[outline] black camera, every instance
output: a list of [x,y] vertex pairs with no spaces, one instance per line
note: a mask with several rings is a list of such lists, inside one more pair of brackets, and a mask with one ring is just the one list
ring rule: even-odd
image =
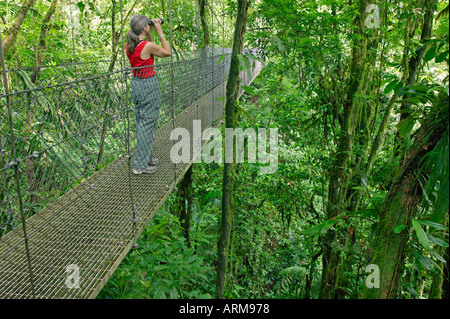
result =
[[[147,23],[151,26],[155,25],[154,24],[152,20],[150,19],[149,18],[149,23]],[[163,18],[159,18],[160,22],[161,20],[161,25],[165,23],[164,22]]]

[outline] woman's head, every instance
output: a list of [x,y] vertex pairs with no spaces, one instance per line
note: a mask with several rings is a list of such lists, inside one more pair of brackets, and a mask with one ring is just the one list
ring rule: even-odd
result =
[[131,18],[130,23],[130,31],[128,31],[127,35],[128,49],[130,53],[134,53],[135,48],[137,44],[139,41],[139,35],[140,35],[144,32],[144,28],[148,25],[149,21],[147,17],[143,15],[135,15]]

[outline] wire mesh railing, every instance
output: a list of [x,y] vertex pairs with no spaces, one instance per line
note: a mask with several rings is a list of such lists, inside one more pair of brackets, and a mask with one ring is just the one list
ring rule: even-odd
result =
[[[223,115],[224,92],[230,61],[230,49],[216,48],[191,52],[178,53],[171,63],[154,64],[161,101],[158,114],[153,114],[157,121],[153,152],[160,162],[157,173],[145,176],[131,174],[130,167],[136,157],[136,117],[130,89],[132,85],[132,70],[118,61],[113,65],[110,61],[79,63],[11,70],[3,70],[7,80],[3,79],[0,94],[0,226],[0,298],[86,298],[95,296],[131,247],[139,233],[157,210],[189,165],[185,163],[173,164],[170,159],[170,132],[175,127],[186,127],[191,134],[193,119],[201,119],[204,127],[210,126]],[[259,72],[262,64],[250,58],[251,71],[241,71],[242,85],[248,85]],[[83,280],[77,282],[69,276],[71,270]]]

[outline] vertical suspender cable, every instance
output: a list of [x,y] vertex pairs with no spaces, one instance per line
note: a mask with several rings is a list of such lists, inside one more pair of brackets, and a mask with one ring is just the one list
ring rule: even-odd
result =
[[[199,102],[200,92],[201,74],[200,70],[202,53],[201,48],[200,32],[199,31],[200,27],[199,23],[200,19],[198,16],[199,12],[199,5],[198,0],[194,0],[194,18],[197,37],[196,58],[195,60],[196,62],[197,79],[196,84],[196,119],[201,121],[201,118],[199,116]],[[194,153],[192,159],[194,164],[197,160],[201,160],[201,152],[197,153]],[[197,147],[193,149],[197,152]],[[201,146],[201,140],[200,142],[200,148]]]
[[[75,74],[77,91],[76,89],[77,94],[77,98],[78,100],[79,86],[78,77],[77,60],[75,44],[74,27],[73,13],[72,6],[72,2],[73,1],[69,0],[69,9],[71,25],[72,46],[73,62]],[[80,140],[81,138],[80,144],[82,152],[82,157],[81,161],[83,162],[84,174],[85,177],[87,177],[88,165],[87,167],[88,162],[87,161],[88,159],[84,157],[86,153],[83,141],[84,133],[80,134]],[[77,104],[79,109],[79,114],[82,114],[81,109],[77,102]]]
[[[222,0],[222,36],[223,40],[222,51],[222,55],[225,55],[226,40],[225,37],[225,11],[224,0]],[[222,59],[223,71],[222,75],[223,79],[223,90],[224,104],[225,102],[226,93],[225,76],[226,70],[225,66],[227,59],[223,58]],[[222,107],[222,116],[220,117],[223,117],[224,107]]]
[[73,1],[69,0],[69,7],[71,26],[72,45],[73,56],[74,60],[75,72],[76,79],[78,80],[77,71],[77,67],[76,63],[77,63],[75,46],[74,31],[74,24],[72,8],[72,2]]
[[11,135],[11,147],[13,159],[14,171],[20,210],[22,226],[27,260],[27,264],[28,270],[30,277],[30,281],[32,292],[33,298],[36,298],[36,291],[34,281],[34,275],[31,263],[31,259],[25,217],[23,207],[23,202],[21,190],[20,185],[19,173],[19,169],[18,165],[20,164],[16,157],[15,140],[13,128],[13,122],[12,117],[11,104],[7,79],[6,67],[4,54],[1,35],[0,36],[0,50],[2,69],[6,100],[7,104],[9,124]]
[[[189,100],[188,89],[190,89],[190,86],[188,85],[184,85],[184,99],[185,103],[182,110],[187,109],[187,108],[189,104]],[[189,65],[187,61],[183,57],[181,53],[180,54],[181,57],[182,59],[184,73],[185,71],[187,75],[188,73],[188,67]],[[186,19],[186,15],[183,15],[184,34],[186,37],[187,31],[187,26]],[[183,2],[183,12],[186,13],[186,2]],[[185,43],[189,43],[187,37],[185,40]]]
[[212,105],[211,103],[212,109],[212,119],[211,126],[214,122],[215,118],[215,112],[214,87],[214,11],[213,7],[214,3],[214,0],[210,0],[211,14],[211,89],[212,89],[211,93],[212,99],[211,98]]
[[[171,112],[172,117],[173,129],[175,129],[175,121],[174,100],[174,69],[173,52],[172,53],[170,57],[171,61]],[[173,25],[172,6],[172,2],[173,1],[169,0],[169,8],[170,30],[170,41],[171,51],[173,51],[173,36],[172,23]],[[177,188],[176,184],[177,178],[177,172],[176,165],[177,164],[173,163],[174,167],[174,189],[176,192]],[[173,145],[175,145],[175,141],[173,141]]]
[[198,24],[199,20],[198,16],[199,10],[198,0],[194,0],[195,13],[194,16],[194,21],[196,21],[197,41],[196,56],[197,54],[197,79],[200,79],[196,81],[196,103],[197,119],[199,119],[199,87],[201,80],[200,65],[201,57],[201,51],[200,46],[201,48],[200,35],[199,31],[200,25]]
[[127,118],[127,129],[126,142],[128,165],[128,176],[129,192],[130,200],[132,207],[133,238],[132,248],[136,249],[138,248],[137,239],[137,225],[138,221],[136,217],[136,207],[134,203],[133,193],[132,189],[131,180],[131,160],[132,156],[130,153],[130,125],[129,114],[132,109],[130,109],[128,101],[128,96],[127,74],[125,66],[125,47],[124,36],[123,5],[122,0],[120,0],[121,29],[122,49],[122,68],[123,82],[126,87],[125,94],[125,103]]

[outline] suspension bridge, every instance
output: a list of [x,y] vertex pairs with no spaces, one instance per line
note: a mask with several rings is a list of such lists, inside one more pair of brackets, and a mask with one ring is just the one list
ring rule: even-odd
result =
[[[210,48],[188,52],[175,52],[168,63],[156,63],[153,67],[159,82],[161,101],[152,155],[160,160],[156,173],[136,175],[132,172],[136,146],[135,116],[130,89],[133,70],[129,68],[124,52],[124,40],[122,36],[122,58],[110,61],[77,62],[75,44],[73,40],[73,63],[8,70],[1,49],[0,133],[0,298],[95,298],[132,247],[138,249],[137,239],[193,162],[176,164],[171,161],[170,149],[176,143],[169,138],[173,128],[185,128],[193,136],[193,120],[200,120],[203,128],[219,126],[224,114],[225,92],[231,57],[231,48]],[[240,72],[239,97],[243,92],[242,86],[250,84],[262,69],[257,50],[243,50],[249,62],[247,69]],[[172,49],[172,6],[169,0],[170,18],[170,38]],[[124,31],[122,4],[120,0],[121,27]],[[212,10],[211,18],[217,18]],[[193,144],[190,148],[193,155]]]
[[[0,97],[2,110],[10,110],[1,113],[0,125],[13,130],[2,130],[1,145],[0,198],[1,202],[0,247],[0,298],[95,298],[131,248],[136,246],[136,240],[192,163],[174,164],[170,158],[170,149],[174,143],[169,137],[173,128],[180,127],[188,129],[192,137],[193,120],[201,120],[203,128],[217,126],[223,116],[226,79],[230,64],[230,49],[219,48],[179,54],[177,61],[154,66],[160,85],[162,103],[153,152],[160,162],[156,173],[135,175],[131,172],[135,148],[134,112],[130,95],[131,70],[118,62],[115,70],[107,72],[111,62],[80,63],[6,71],[9,85],[17,90],[2,90]],[[242,86],[250,84],[262,68],[261,62],[252,59],[252,52],[248,51],[252,69],[241,71]],[[41,81],[31,81],[37,71]]]

